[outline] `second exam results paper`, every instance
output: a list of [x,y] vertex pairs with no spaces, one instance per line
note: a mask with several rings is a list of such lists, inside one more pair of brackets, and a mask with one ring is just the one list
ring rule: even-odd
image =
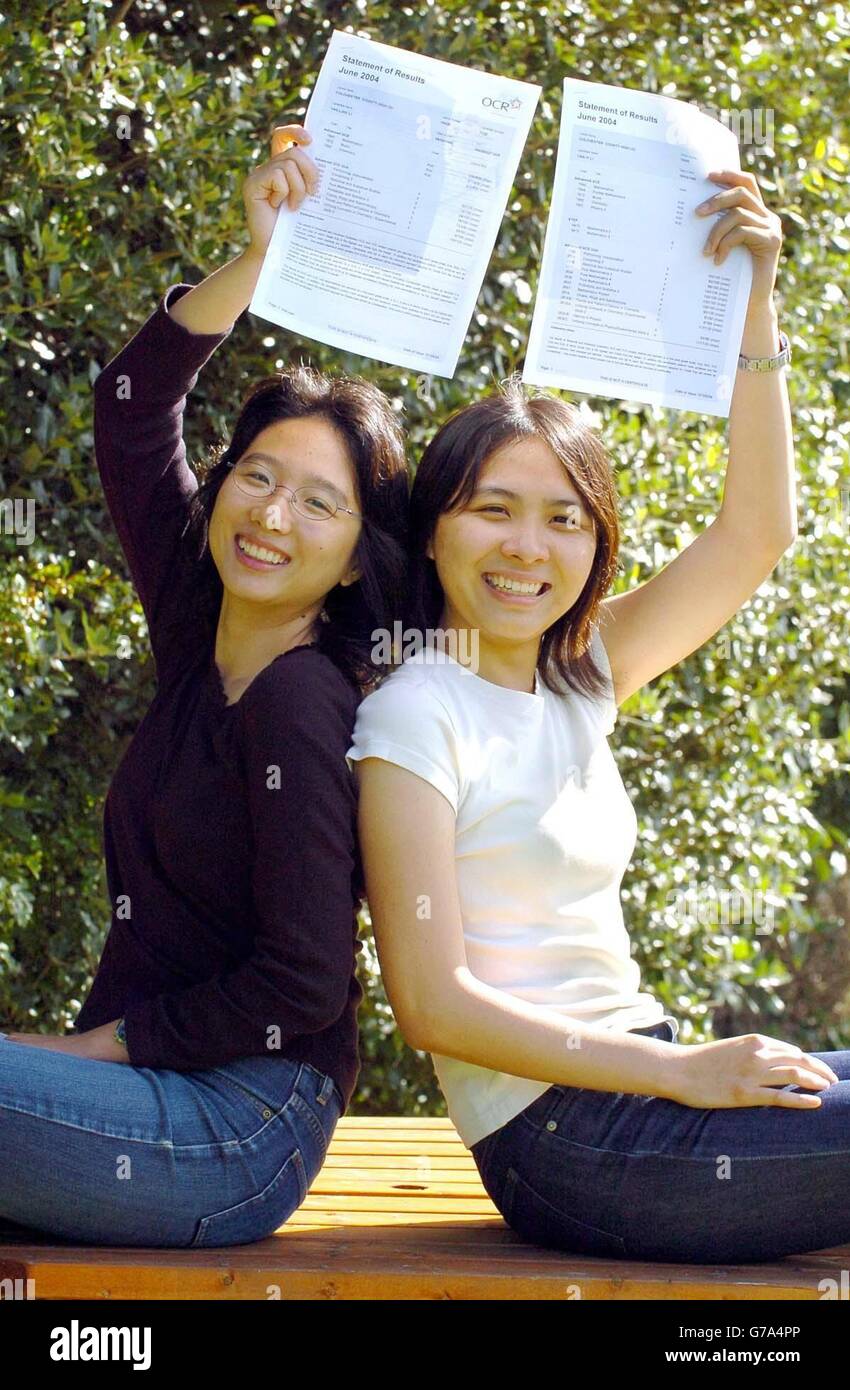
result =
[[565,79],[555,180],[523,380],[534,384],[728,418],[752,277],[751,255],[743,245],[733,247],[719,268],[701,252],[713,219],[695,215],[696,205],[724,188],[706,177],[710,172],[741,168],[737,142],[731,129],[689,104],[669,97],[575,79]]
[[334,31],[303,122],[313,138],[306,150],[321,170],[318,190],[293,214],[278,217],[249,310],[296,333],[354,353],[427,374],[453,377],[541,90],[534,85],[477,71]]

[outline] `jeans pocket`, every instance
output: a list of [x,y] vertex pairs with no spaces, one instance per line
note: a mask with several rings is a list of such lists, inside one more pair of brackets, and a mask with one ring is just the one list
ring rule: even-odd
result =
[[307,1175],[309,1189],[324,1164],[336,1121],[336,1098],[323,1110],[296,1091],[291,1097],[287,1109],[287,1118],[297,1138]]
[[271,1119],[279,1111],[269,1105],[265,1099],[225,1072],[217,1069],[211,1069],[209,1074],[216,1077],[248,1102],[252,1110],[264,1121]]
[[245,1200],[200,1219],[190,1248],[225,1246],[251,1243],[269,1236],[292,1215],[304,1202],[308,1189],[307,1173],[300,1148],[293,1148],[276,1174],[260,1192]]
[[625,1242],[621,1237],[580,1220],[555,1207],[538,1193],[513,1167],[508,1167],[499,1207],[502,1217],[515,1232],[532,1243],[585,1255],[621,1258],[627,1255]]
[[317,1086],[317,1102],[324,1107],[328,1102],[332,1093],[340,1114],[344,1108],[344,1103],[342,1095],[336,1082],[327,1074],[320,1071],[310,1063],[303,1063],[304,1070],[311,1074]]

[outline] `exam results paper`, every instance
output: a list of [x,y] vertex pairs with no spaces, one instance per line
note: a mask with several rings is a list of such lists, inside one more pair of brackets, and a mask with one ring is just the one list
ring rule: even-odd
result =
[[277,220],[250,307],[251,312],[309,338],[393,365],[443,377],[453,376],[540,93],[538,86],[477,71],[337,31],[333,33],[303,123],[314,139],[305,149],[320,169],[319,187],[293,214],[283,210]]
[[688,104],[660,95],[566,78],[554,186],[523,380],[530,383],[728,418],[752,277],[751,253],[743,246],[733,247],[720,267],[701,253],[713,219],[695,215],[696,205],[723,188],[706,177],[709,172],[741,168],[736,137],[727,127]]

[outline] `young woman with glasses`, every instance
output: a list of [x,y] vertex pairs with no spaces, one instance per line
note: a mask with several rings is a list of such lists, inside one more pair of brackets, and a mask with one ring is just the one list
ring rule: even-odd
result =
[[[689,1047],[677,1043],[678,1021],[641,984],[620,905],[620,883],[634,847],[638,822],[607,742],[623,701],[705,643],[761,585],[796,536],[794,454],[781,342],[772,297],[782,233],[750,173],[719,172],[707,247],[720,262],[739,243],[753,255],[753,281],[729,423],[729,451],[722,505],[714,521],[657,576],[629,592],[609,598],[619,543],[615,478],[609,454],[574,405],[513,383],[450,417],[430,442],[419,464],[411,497],[412,605],[405,631],[434,634],[360,704],[350,758],[359,775],[361,848],[381,970],[395,1016],[410,1045],[431,1052],[452,1119],[505,1221],[527,1240],[584,1254],[711,1263],[768,1259],[850,1240],[847,1136],[850,1131],[850,1051],[807,1054],[793,1044],[754,1033]],[[475,663],[456,660],[451,645],[477,652]]]
[[110,512],[147,619],[157,676],[157,692],[110,785],[104,813],[104,847],[113,918],[101,960],[72,1037],[11,1033],[0,1042],[0,1219],[78,1241],[117,1245],[209,1247],[251,1242],[272,1232],[300,1206],[324,1159],[336,1122],[350,1101],[358,1071],[356,937],[362,878],[356,842],[356,789],[345,759],[359,697],[374,679],[373,632],[399,617],[404,589],[408,482],[402,432],[387,398],[370,383],[295,367],[252,388],[229,441],[199,485],[185,458],[181,415],[199,371],[249,303],[280,206],[296,209],[318,179],[303,127],[281,127],[273,137],[272,158],[249,175],[243,189],[250,239],[249,249],[197,286],[174,285],[136,335],[102,371],[94,388],[96,458]]

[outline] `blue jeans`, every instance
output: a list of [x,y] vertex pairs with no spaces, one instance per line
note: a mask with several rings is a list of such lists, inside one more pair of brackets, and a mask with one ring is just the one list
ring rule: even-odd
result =
[[[850,1243],[850,1050],[809,1053],[827,1063],[840,1079],[820,1092],[819,1108],[758,1107],[698,1109],[659,1097],[554,1085],[512,1120],[474,1145],[472,1152],[484,1186],[509,1227],[530,1242],[583,1255],[700,1264],[758,1262]],[[632,1030],[675,1042],[670,1023]],[[782,1089],[807,1090],[794,1084]]]
[[45,1233],[77,1243],[123,1246],[208,1248],[249,1243],[270,1235],[299,1208],[320,1169],[344,1103],[335,1082],[311,1065],[276,1057],[249,1057],[211,1069],[182,1072],[92,1060],[0,1038],[0,1234]]

